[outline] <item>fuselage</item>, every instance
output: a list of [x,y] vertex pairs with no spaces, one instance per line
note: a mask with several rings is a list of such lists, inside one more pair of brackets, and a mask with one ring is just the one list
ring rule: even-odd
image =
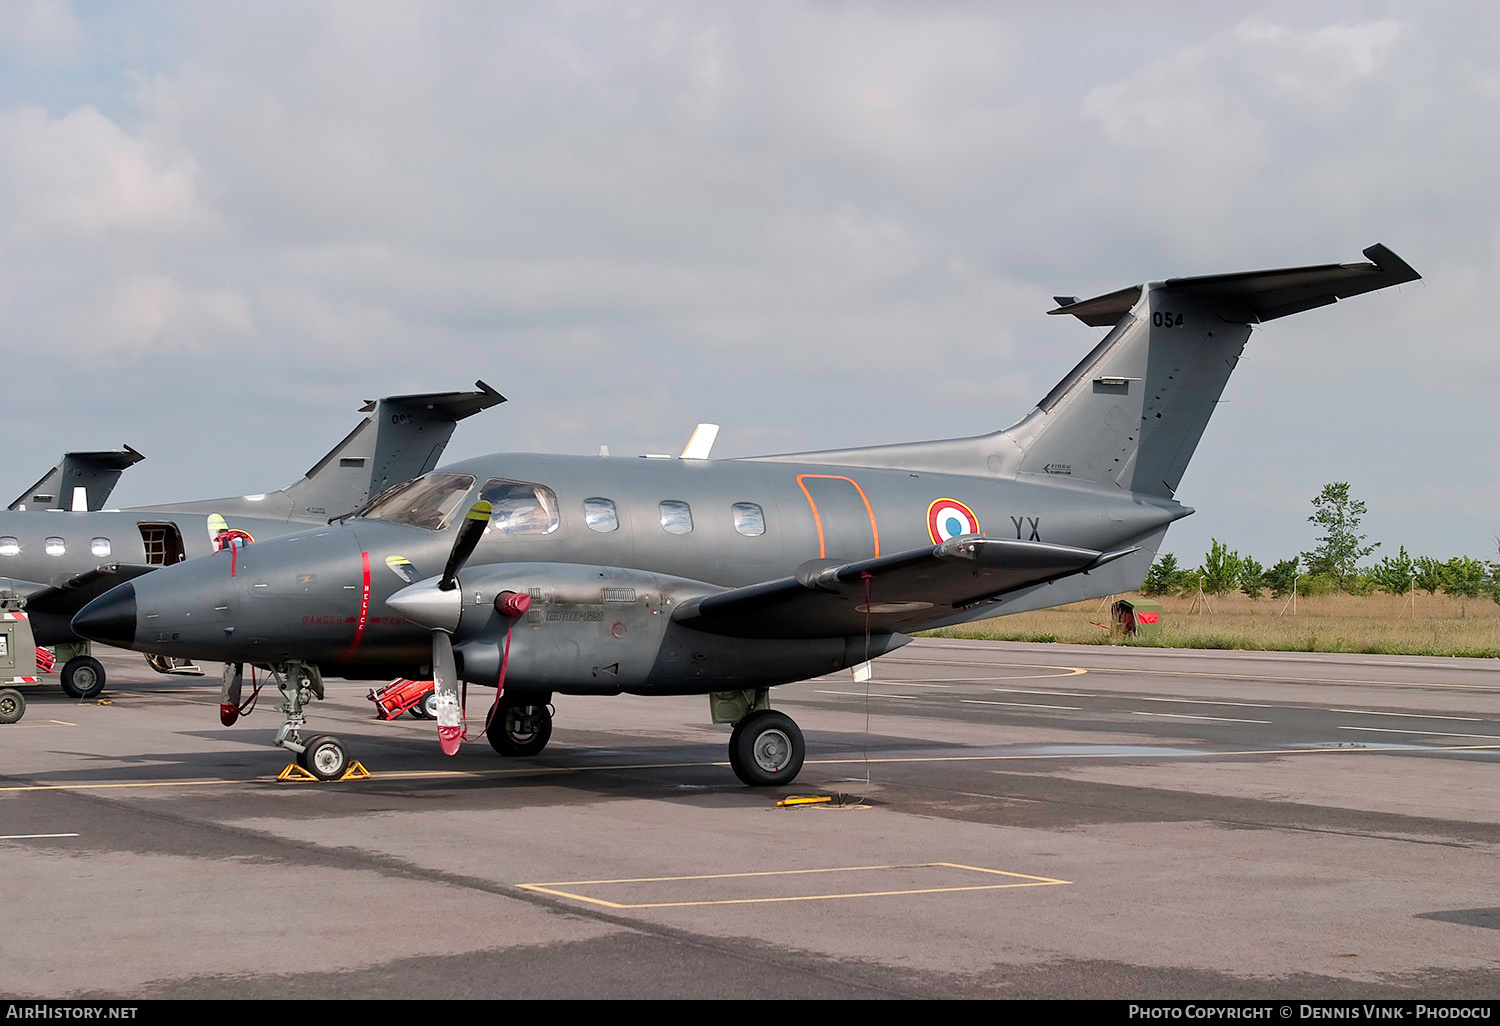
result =
[[[464,510],[480,496],[496,502],[495,515],[458,579],[525,567],[538,607],[522,625],[515,659],[567,677],[573,659],[578,631],[626,629],[625,605],[609,606],[612,579],[646,628],[667,622],[673,602],[789,576],[810,561],[849,562],[921,548],[960,534],[980,534],[1101,549],[1126,546],[1183,514],[1176,502],[1076,484],[753,460],[709,461],[502,454],[456,463],[425,476],[412,497],[347,520],[160,570],[132,582],[129,632],[99,639],[165,655],[271,664],[296,659],[316,662],[332,675],[373,678],[421,673],[430,656],[430,632],[391,612],[384,600],[411,583],[440,574]],[[849,663],[849,638],[779,645],[795,666],[771,674],[789,680]],[[733,676],[731,648],[721,645],[719,676]],[[582,682],[581,690],[622,690],[618,681]],[[536,685],[566,691],[570,681],[555,678]],[[658,667],[637,674],[642,683],[665,672]]]
[[[108,563],[168,566],[215,552],[217,534],[227,527],[259,540],[304,531],[327,519],[291,516],[284,492],[262,496],[242,497],[108,511],[0,511],[0,586],[26,596]],[[39,614],[33,617],[38,643],[48,645],[75,638],[66,618]]]

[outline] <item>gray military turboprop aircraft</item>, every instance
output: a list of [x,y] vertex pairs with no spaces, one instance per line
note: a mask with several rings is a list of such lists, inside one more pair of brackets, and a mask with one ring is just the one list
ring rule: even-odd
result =
[[73,621],[80,634],[109,644],[227,662],[220,717],[235,720],[244,662],[268,668],[282,692],[284,721],[275,739],[320,779],[342,775],[349,755],[335,737],[304,734],[303,702],[322,693],[322,673],[350,678],[434,677],[441,744],[451,755],[460,741],[459,681],[497,687],[487,738],[500,755],[536,755],[550,739],[552,694],[709,695],[713,722],[731,723],[730,763],[745,784],[781,785],[797,777],[806,751],[799,727],[769,706],[769,688],[856,665],[906,644],[908,632],[1127,591],[1139,586],[1170,523],[1193,512],[1172,497],[1251,331],[1251,325],[1421,277],[1379,244],[1363,251],[1369,261],[1155,281],[1084,301],[1063,297],[1054,311],[1112,330],[1023,420],[992,434],[949,440],[726,460],[642,459],[504,454],[463,461],[387,491],[343,522],[175,566],[115,588],[86,606]]
[[102,509],[123,471],[145,458],[127,444],[122,451],[65,452],[61,461],[8,506],[11,511],[66,509],[76,511],[92,511]]
[[[36,503],[72,499],[74,487],[85,487],[84,500],[94,509],[90,484],[113,483],[122,469],[140,458],[139,454],[84,454],[85,460],[65,460],[26,494],[32,497],[33,509],[0,511],[0,592],[27,597],[27,613],[39,645],[53,646],[64,663],[59,678],[64,691],[75,697],[92,697],[105,687],[105,671],[90,653],[90,643],[71,631],[70,619],[85,604],[117,584],[164,566],[231,546],[231,558],[246,541],[301,531],[359,507],[384,488],[434,468],[458,421],[506,400],[482,381],[475,391],[404,395],[366,402],[360,410],[368,415],[297,482],[275,493],[105,511],[37,508]],[[147,656],[153,667],[166,672],[172,657]]]

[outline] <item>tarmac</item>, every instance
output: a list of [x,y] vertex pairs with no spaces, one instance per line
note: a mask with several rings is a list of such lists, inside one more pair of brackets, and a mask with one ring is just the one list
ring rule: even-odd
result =
[[[108,704],[71,700],[49,681],[29,690],[26,718],[0,729],[0,871],[4,878],[3,988],[11,998],[1065,998],[1496,999],[1500,986],[1500,664],[1492,660],[1194,651],[926,639],[879,660],[867,684],[847,672],[773,690],[773,702],[805,731],[808,762],[790,789],[741,786],[727,765],[728,726],[711,724],[706,698],[557,697],[553,741],[540,758],[500,759],[482,739],[444,758],[431,720],[376,720],[367,682],[328,681],[328,698],[310,708],[311,726],[341,738],[371,777],[332,783],[278,782],[287,754],[269,745],[279,721],[274,688],[233,728],[219,725],[217,665],[201,679],[155,675],[138,655],[106,652]],[[470,692],[471,733],[478,734],[492,691]],[[824,803],[777,806],[792,796],[830,798]]]

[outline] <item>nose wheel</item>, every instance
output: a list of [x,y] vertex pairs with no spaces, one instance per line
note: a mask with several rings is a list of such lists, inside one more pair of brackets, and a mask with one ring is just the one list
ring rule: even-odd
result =
[[327,735],[320,735],[311,739],[296,759],[298,765],[320,780],[335,780],[341,778],[349,768],[350,762],[347,750],[337,738]]
[[748,786],[783,786],[795,780],[803,765],[805,757],[805,743],[801,731],[790,717],[774,710],[762,709],[751,713],[735,725],[729,742],[729,760],[735,775]]

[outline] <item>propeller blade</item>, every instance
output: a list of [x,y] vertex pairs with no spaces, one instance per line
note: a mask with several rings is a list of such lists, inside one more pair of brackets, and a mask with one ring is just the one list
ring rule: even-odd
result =
[[461,712],[455,662],[451,638],[445,631],[432,631],[432,670],[435,687],[436,717],[438,724],[440,746],[444,754],[454,756],[460,748],[462,731]]
[[456,534],[455,541],[438,586],[441,591],[451,591],[456,585],[456,574],[472,553],[490,520],[492,512],[491,503],[486,500],[479,500],[471,507]]

